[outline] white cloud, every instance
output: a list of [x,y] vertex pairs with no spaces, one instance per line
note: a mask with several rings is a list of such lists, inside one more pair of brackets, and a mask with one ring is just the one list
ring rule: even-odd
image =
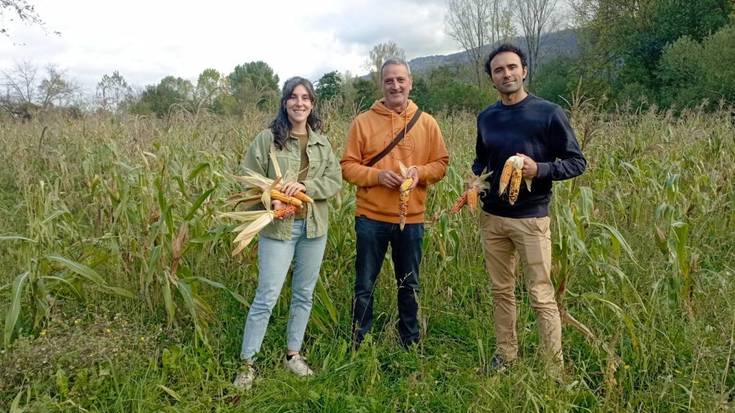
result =
[[[157,83],[163,76],[172,75],[194,80],[202,70],[212,67],[224,73],[230,73],[236,65],[261,59],[270,65],[282,81],[291,76],[300,75],[316,80],[324,73],[334,70],[362,74],[369,49],[377,43],[392,40],[406,50],[408,58],[453,52],[458,49],[443,32],[444,0],[352,1],[325,0],[317,2],[290,0],[243,2],[212,1],[204,2],[166,1],[35,0],[36,9],[46,23],[48,35],[39,27],[11,26],[11,39],[0,38],[0,70],[10,70],[16,62],[31,61],[37,65],[56,64],[91,92],[102,75],[118,70],[131,83],[138,86]],[[60,37],[49,32],[61,31]]]

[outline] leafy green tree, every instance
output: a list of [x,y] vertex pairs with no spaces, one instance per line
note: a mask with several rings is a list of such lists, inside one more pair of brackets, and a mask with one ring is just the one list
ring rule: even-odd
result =
[[699,42],[688,36],[684,36],[665,48],[659,66],[659,79],[664,85],[662,89],[661,98],[663,105],[682,108],[696,106],[706,101],[712,105],[718,105],[722,100],[729,104],[735,104],[735,50],[732,46],[735,42],[735,24],[730,24],[712,35]]
[[374,82],[363,78],[355,78],[352,85],[355,92],[355,99],[353,103],[359,111],[368,110],[375,100],[379,99],[380,94]]
[[230,92],[235,98],[240,105],[242,109],[254,106],[260,109],[266,109],[271,108],[277,105],[279,90],[278,84],[279,78],[268,64],[262,61],[255,61],[236,66],[234,70],[228,76]]
[[[581,64],[577,66],[576,76],[589,80],[584,83],[591,94],[598,94],[602,91],[608,91],[614,94],[613,98],[619,102],[629,99],[643,99],[644,95],[655,100],[661,100],[662,77],[658,76],[659,61],[666,46],[687,35],[693,40],[700,41],[710,33],[714,33],[728,23],[728,16],[733,10],[733,2],[729,0],[705,0],[694,2],[679,0],[577,0],[578,9],[585,15],[580,20],[584,22],[579,33],[583,47]],[[608,85],[601,87],[600,81]]]
[[576,86],[576,82],[574,78],[575,59],[568,57],[559,57],[551,60],[538,67],[535,81],[530,87],[530,91],[536,95],[561,105],[565,103],[564,99],[569,97]]
[[221,74],[215,69],[210,68],[206,69],[198,76],[196,88],[194,89],[192,105],[196,113],[203,109],[212,110],[213,105],[216,100],[223,92],[223,79]]
[[154,113],[159,117],[163,118],[169,114],[173,105],[180,105],[188,110],[192,110],[190,106],[193,89],[193,85],[189,81],[179,77],[167,76],[157,85],[148,85],[141,95],[140,99],[130,111],[141,114]]
[[333,71],[325,74],[318,80],[315,89],[318,101],[323,102],[333,101],[342,95],[342,79],[338,71]]
[[412,98],[420,107],[429,112],[446,111],[451,112],[464,110],[473,112],[477,112],[496,99],[489,91],[478,88],[475,84],[467,82],[463,72],[464,68],[457,66],[443,66],[432,70],[427,76],[414,76],[414,86],[412,92]]
[[100,110],[114,112],[120,109],[128,102],[132,99],[133,91],[130,85],[118,71],[114,71],[111,75],[104,74],[97,85],[97,99]]

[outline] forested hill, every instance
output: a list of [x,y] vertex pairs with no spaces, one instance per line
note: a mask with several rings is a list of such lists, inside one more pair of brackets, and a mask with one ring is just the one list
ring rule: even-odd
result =
[[[572,28],[548,33],[541,36],[540,46],[539,63],[541,65],[554,57],[575,55],[578,51],[577,34]],[[466,51],[459,52],[447,55],[437,55],[414,58],[409,61],[412,72],[418,74],[425,74],[438,67],[461,64],[466,64],[470,61]],[[527,52],[526,45],[524,37],[520,36],[514,38],[511,42]],[[488,54],[493,45],[486,45],[482,54]]]

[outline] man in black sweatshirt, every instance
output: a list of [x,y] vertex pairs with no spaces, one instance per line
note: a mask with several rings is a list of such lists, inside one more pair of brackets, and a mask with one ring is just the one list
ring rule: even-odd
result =
[[[551,373],[558,376],[562,373],[561,322],[550,275],[551,263],[551,242],[548,211],[553,181],[572,178],[585,172],[586,163],[567,118],[559,106],[527,93],[523,87],[528,71],[525,55],[516,46],[505,44],[491,52],[485,64],[485,69],[501,99],[478,114],[477,126],[476,156],[471,170],[477,175],[488,169],[494,173],[488,179],[492,187],[482,195],[483,207],[480,224],[487,271],[491,277],[496,341],[496,351],[491,363],[493,369],[501,371],[518,357],[516,330],[515,272],[518,256],[523,264],[525,279],[532,307],[537,315],[543,352]],[[512,206],[508,196],[499,194],[499,182],[505,162],[510,156],[519,156],[523,159],[522,178],[531,182],[531,191],[523,184]]]

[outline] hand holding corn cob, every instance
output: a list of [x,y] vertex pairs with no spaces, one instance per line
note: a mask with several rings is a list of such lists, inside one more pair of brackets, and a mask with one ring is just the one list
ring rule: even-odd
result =
[[[502,196],[507,190],[508,194],[508,198],[510,205],[514,205],[518,198],[520,190],[520,186],[523,175],[524,157],[519,155],[514,155],[507,159],[501,174],[499,186],[499,196]],[[531,185],[532,179],[528,177],[524,179],[527,188],[530,193],[531,190]]]

